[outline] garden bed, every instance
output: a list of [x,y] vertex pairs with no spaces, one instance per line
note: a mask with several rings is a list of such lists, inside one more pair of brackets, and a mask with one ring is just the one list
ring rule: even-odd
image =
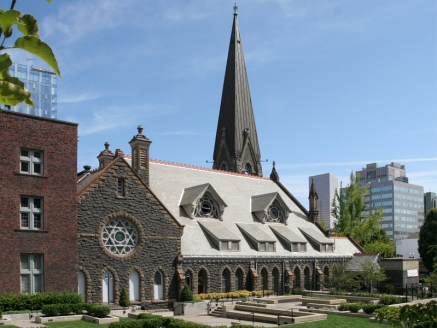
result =
[[83,314],[81,315],[56,316],[51,317],[41,316],[36,316],[35,318],[35,322],[38,323],[44,324],[45,323],[54,322],[58,322],[75,321],[82,320],[93,323],[102,324],[108,324],[113,322],[117,322],[119,321],[119,317],[117,317],[109,315],[105,317],[101,318],[91,316],[89,315]]

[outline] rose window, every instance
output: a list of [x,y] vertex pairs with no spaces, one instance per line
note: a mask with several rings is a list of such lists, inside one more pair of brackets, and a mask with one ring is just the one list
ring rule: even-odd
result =
[[281,209],[277,201],[274,201],[270,206],[265,216],[265,220],[266,222],[283,223],[283,214]]
[[203,197],[198,200],[196,204],[195,213],[194,213],[196,217],[213,218],[217,218],[219,217],[218,213],[218,209],[212,197],[207,193],[205,193]]
[[116,219],[114,220],[110,220],[105,226],[102,233],[102,239],[105,246],[107,250],[114,254],[119,255],[124,255],[128,254],[133,251],[138,242],[138,234],[136,229],[132,223],[126,220],[120,219]]

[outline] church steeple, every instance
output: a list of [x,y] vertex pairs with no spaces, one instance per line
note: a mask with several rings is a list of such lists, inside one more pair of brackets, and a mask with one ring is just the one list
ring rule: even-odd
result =
[[261,157],[250,93],[241,39],[238,21],[237,8],[235,4],[233,23],[228,54],[218,123],[213,157],[214,161],[213,168],[223,170],[257,175],[262,176],[262,167],[260,161]]
[[317,222],[319,221],[318,217],[319,213],[318,204],[318,199],[319,199],[314,181],[314,179],[312,179],[312,181],[309,194],[309,218],[312,223]]

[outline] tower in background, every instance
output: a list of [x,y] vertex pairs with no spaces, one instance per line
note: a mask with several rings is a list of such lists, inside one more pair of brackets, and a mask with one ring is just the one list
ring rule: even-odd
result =
[[418,231],[423,223],[424,219],[424,206],[423,187],[409,183],[406,173],[405,166],[394,162],[383,167],[378,167],[377,163],[366,164],[366,167],[356,173],[360,175],[360,185],[368,184],[369,189],[369,193],[366,199],[367,208],[364,215],[369,215],[373,214],[375,210],[381,208],[383,211],[383,217],[381,225],[391,239],[404,239],[413,233]]
[[229,47],[223,88],[213,156],[214,161],[213,168],[221,170],[248,174],[262,176],[262,167],[260,161],[261,157],[252,105],[245,63],[239,28],[238,21],[237,7],[234,5],[234,16],[232,30]]
[[17,104],[16,106],[5,106],[4,109],[27,114],[49,118],[57,119],[57,77],[55,72],[51,70],[17,63],[13,63],[10,69],[11,76],[19,78],[24,84],[26,88],[30,91],[32,95],[31,97],[34,104],[34,109],[24,103]]
[[424,213],[426,217],[426,215],[428,211],[434,208],[437,208],[437,197],[435,192],[427,192],[425,193],[424,194]]
[[329,173],[324,173],[326,174],[322,174],[309,177],[309,189],[311,193],[311,186],[313,181],[316,188],[318,197],[319,221],[320,222],[324,221],[326,225],[326,228],[331,229],[333,228],[335,219],[331,213],[331,207],[336,191],[338,187],[338,178],[333,175]]

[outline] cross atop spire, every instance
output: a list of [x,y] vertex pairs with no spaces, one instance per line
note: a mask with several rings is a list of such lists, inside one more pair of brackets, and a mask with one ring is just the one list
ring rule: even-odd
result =
[[[237,6],[235,3],[233,23],[229,47],[219,115],[213,156],[214,160],[214,168],[228,171],[252,174],[262,176],[262,169],[260,161],[261,157],[251,99],[250,92],[238,21]],[[226,134],[223,133],[225,127]]]

